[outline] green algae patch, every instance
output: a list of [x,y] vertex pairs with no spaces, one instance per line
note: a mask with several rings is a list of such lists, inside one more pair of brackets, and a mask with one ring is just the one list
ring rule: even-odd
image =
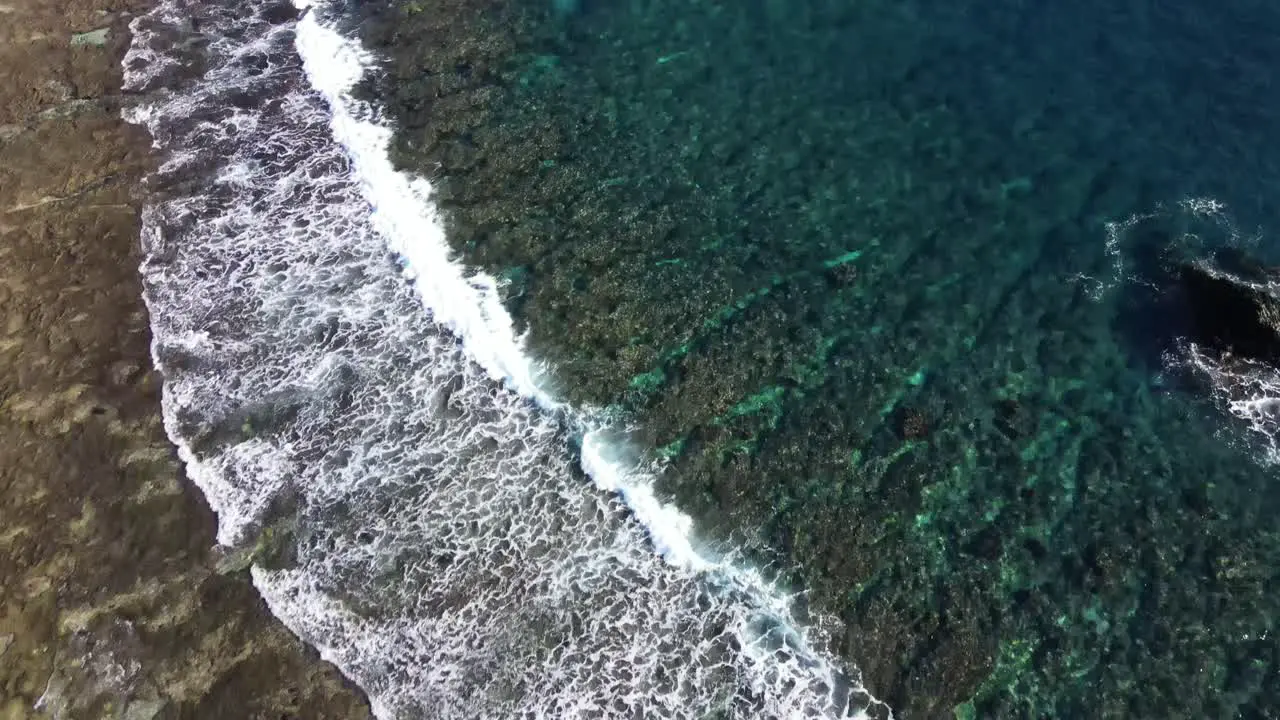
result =
[[864,252],[860,250],[855,250],[843,254],[835,258],[824,261],[822,266],[826,269],[832,269],[855,261],[861,257]]
[[671,460],[680,456],[683,452],[687,443],[687,438],[680,438],[660,447],[656,451],[656,455],[663,460]]
[[771,417],[770,424],[776,424],[778,418],[781,414],[781,401],[786,394],[786,389],[779,386],[773,386],[741,401],[732,407],[723,417],[721,421],[747,415],[751,415],[767,411]]
[[660,389],[665,381],[665,373],[660,369],[652,371],[635,376],[630,380],[629,387],[633,390],[642,393],[649,394],[655,392]]

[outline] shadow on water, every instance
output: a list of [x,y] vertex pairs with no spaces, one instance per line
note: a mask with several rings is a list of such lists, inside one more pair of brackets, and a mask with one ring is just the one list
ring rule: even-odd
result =
[[1203,201],[1184,201],[1171,210],[1162,210],[1133,220],[1117,235],[1115,251],[1125,274],[1118,286],[1116,330],[1143,371],[1157,375],[1170,368],[1192,347],[1218,358],[1232,358],[1280,367],[1280,328],[1276,292],[1280,287],[1280,271],[1266,260],[1271,253],[1262,241],[1263,236],[1242,237],[1220,208]]

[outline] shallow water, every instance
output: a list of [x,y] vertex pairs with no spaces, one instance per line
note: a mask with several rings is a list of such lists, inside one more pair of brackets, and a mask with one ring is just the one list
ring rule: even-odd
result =
[[533,0],[364,3],[349,17],[385,68],[362,89],[397,125],[393,156],[403,167],[432,176],[455,251],[501,280],[506,303],[558,396],[626,418],[633,442],[663,468],[657,489],[693,516],[705,539],[747,549],[750,559],[806,590],[809,606],[843,621],[829,647],[862,671],[869,689],[907,717],[1270,716],[1280,702],[1270,585],[1280,548],[1276,536],[1270,380],[1231,381],[1188,346],[1150,287],[1169,258],[1240,246],[1272,263],[1280,249],[1271,238],[1280,156],[1269,144],[1280,10],[1249,0],[1214,6],[1091,3],[1048,7],[1023,3],[593,1],[569,7]]

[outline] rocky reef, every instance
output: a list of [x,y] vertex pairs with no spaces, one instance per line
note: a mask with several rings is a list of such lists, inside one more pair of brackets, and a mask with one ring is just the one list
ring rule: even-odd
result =
[[[1172,392],[1161,382],[1162,356],[1189,323],[1216,343],[1248,336],[1214,329],[1211,282],[1175,278],[1205,309],[1200,321],[1168,293],[1131,293],[1133,265],[1147,232],[1159,256],[1184,229],[1134,219],[1185,196],[1192,177],[1208,176],[1248,213],[1267,204],[1234,182],[1276,180],[1245,129],[1216,133],[1212,150],[1188,141],[1203,118],[1181,111],[1155,57],[1181,58],[1174,41],[1202,26],[1193,10],[1137,19],[1128,7],[1096,3],[1049,28],[1051,12],[1005,4],[879,3],[594,3],[567,19],[543,3],[443,1],[427,14],[396,2],[362,4],[364,39],[386,57],[385,71],[364,87],[398,125],[393,151],[401,167],[431,175],[458,254],[508,282],[509,306],[570,400],[611,407],[634,421],[636,446],[653,448],[662,492],[695,515],[710,543],[743,547],[751,560],[804,590],[808,609],[841,622],[831,645],[902,718],[1270,716],[1280,692],[1280,648],[1271,630],[1280,543],[1274,518],[1280,495],[1246,442],[1221,442],[1230,420],[1200,392]],[[1264,56],[1274,44],[1241,31],[1231,45],[1197,34],[1197,54],[1231,66],[1243,45]],[[1232,92],[1201,108],[1225,129],[1257,104]],[[1080,62],[1079,42],[1086,26],[1100,59],[1108,84]],[[1210,93],[1197,63],[1177,76]]]

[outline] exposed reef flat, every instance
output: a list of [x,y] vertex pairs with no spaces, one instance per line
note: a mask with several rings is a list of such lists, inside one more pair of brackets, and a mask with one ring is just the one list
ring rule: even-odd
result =
[[271,616],[244,573],[219,574],[214,544],[215,519],[183,474],[163,431],[159,410],[160,378],[150,369],[148,324],[137,275],[139,182],[151,164],[146,134],[120,120],[120,59],[129,42],[127,23],[140,4],[126,0],[75,0],[58,4],[13,0],[0,4],[0,237],[0,718],[362,718],[370,715],[363,696]]

